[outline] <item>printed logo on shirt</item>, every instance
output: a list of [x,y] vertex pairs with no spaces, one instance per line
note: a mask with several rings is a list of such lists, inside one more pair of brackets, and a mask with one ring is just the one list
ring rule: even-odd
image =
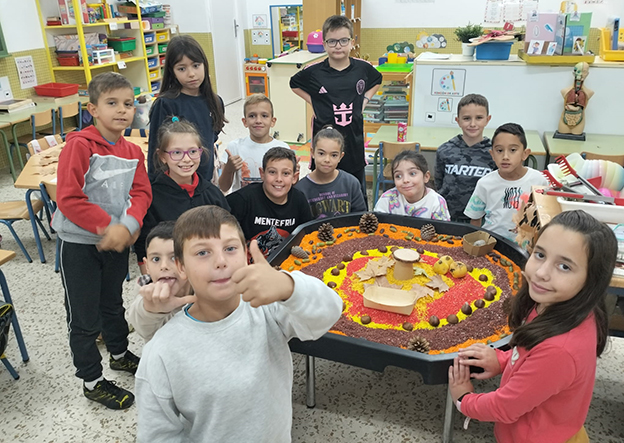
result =
[[509,187],[505,189],[503,200],[503,209],[517,209],[520,207],[520,203],[522,192],[522,187]]
[[321,86],[320,91],[319,89],[319,94],[325,94],[329,92],[323,87],[325,86]]
[[345,126],[349,125],[352,121],[353,102],[347,107],[343,102],[340,107],[332,104],[335,116],[335,123],[341,126]]
[[365,87],[365,82],[363,79],[359,79],[356,85],[356,91],[358,95],[362,95],[364,91]]
[[256,216],[254,220],[254,225],[266,226],[287,227],[295,225],[295,218],[284,219],[280,219],[264,217],[260,217]]
[[467,165],[445,164],[445,173],[451,175],[467,176],[482,177],[493,171],[489,167],[480,167]]

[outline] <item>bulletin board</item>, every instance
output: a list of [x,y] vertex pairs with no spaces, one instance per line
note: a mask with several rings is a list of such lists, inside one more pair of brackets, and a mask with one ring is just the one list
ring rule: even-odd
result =
[[[530,66],[521,61],[494,64],[484,63],[456,63],[450,61],[416,62],[412,110],[412,126],[456,126],[455,119],[460,95],[443,96],[436,94],[432,82],[438,81],[445,84],[437,89],[452,91],[454,83],[450,80],[450,71],[454,72],[456,90],[460,90],[457,73],[463,71],[463,95],[476,92],[488,98],[492,119],[487,127],[495,127],[507,122],[519,122],[526,130],[549,131],[556,130],[563,106],[563,101],[560,91],[573,85],[573,66]],[[624,101],[624,64],[617,67],[599,67],[591,65],[585,86],[595,92],[587,107],[586,133],[624,135],[624,126],[622,122],[623,111],[621,105]]]

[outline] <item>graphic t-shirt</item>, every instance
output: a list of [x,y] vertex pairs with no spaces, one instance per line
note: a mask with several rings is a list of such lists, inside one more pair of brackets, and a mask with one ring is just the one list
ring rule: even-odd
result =
[[382,74],[369,63],[363,60],[351,58],[349,67],[340,71],[330,67],[328,58],[318,63],[310,65],[293,76],[290,80],[290,87],[301,89],[310,95],[315,116],[313,123],[313,132],[314,136],[325,125],[330,124],[342,134],[345,140],[345,155],[338,167],[350,173],[358,172],[365,167],[363,123],[363,117],[362,113],[364,93],[382,82]]
[[333,217],[354,212],[366,211],[366,206],[359,181],[353,176],[343,171],[339,171],[338,176],[332,182],[324,184],[318,184],[314,182],[307,176],[300,180],[294,187],[301,191],[306,197],[311,209],[312,215],[316,219],[329,217]]
[[375,206],[374,211],[391,214],[440,220],[449,221],[450,217],[446,202],[444,198],[432,189],[428,188],[425,196],[420,200],[414,203],[409,203],[401,193],[395,187],[383,193]]
[[547,181],[541,173],[531,168],[527,168],[525,175],[520,179],[513,181],[506,180],[501,177],[498,171],[494,171],[479,180],[464,212],[466,216],[472,219],[479,219],[485,216],[483,227],[492,231],[510,240],[515,241],[515,232],[516,226],[512,219],[515,212],[519,209],[522,195],[531,192],[531,186],[547,186]]

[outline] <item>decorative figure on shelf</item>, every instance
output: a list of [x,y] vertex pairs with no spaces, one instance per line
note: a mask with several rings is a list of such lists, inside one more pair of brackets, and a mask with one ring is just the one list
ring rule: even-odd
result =
[[584,86],[584,82],[588,75],[589,71],[589,65],[585,62],[579,62],[574,67],[574,74],[575,80],[573,86],[562,90],[561,93],[564,99],[564,107],[558,127],[558,131],[555,132],[554,138],[562,138],[576,140],[585,140],[585,135],[584,131],[585,123],[585,109],[589,100],[593,96],[594,92]]

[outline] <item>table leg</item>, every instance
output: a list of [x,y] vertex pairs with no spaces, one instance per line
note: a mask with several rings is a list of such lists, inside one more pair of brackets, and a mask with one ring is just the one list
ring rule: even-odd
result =
[[12,125],[12,132],[17,155],[19,160],[20,165],[22,170],[24,169],[24,165],[23,160],[21,154],[20,147],[17,134],[17,124]]
[[[14,308],[12,320],[12,323],[16,337],[20,350],[22,357],[23,362],[29,362],[29,356],[25,344],[19,323],[17,319],[17,314],[15,308]],[[2,271],[0,269],[0,288],[6,302],[14,306],[8,287],[5,277]]]
[[11,151],[11,146],[5,133],[1,128],[0,130],[0,135],[1,137],[7,152],[7,156],[11,174],[13,178],[14,182],[15,182],[17,178],[15,169],[13,163]]
[[33,209],[31,199],[31,195],[34,190],[30,189],[26,193],[26,203],[33,231],[33,235],[34,235],[38,250],[41,262],[44,263],[46,262],[45,256],[43,250],[36,220],[36,215]]
[[308,408],[314,408],[316,403],[315,396],[315,357],[306,355],[306,404]]
[[443,428],[443,443],[452,443],[453,426],[453,422],[455,409],[452,398],[449,385],[447,389],[446,401],[444,421]]

